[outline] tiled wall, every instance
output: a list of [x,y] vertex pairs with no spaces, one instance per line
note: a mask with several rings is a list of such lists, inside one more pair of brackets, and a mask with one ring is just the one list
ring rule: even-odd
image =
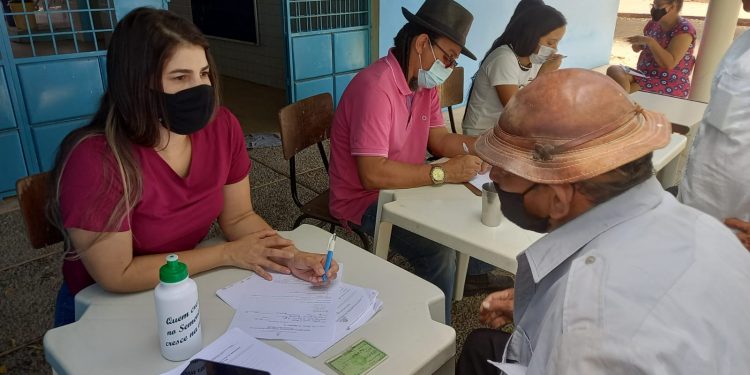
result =
[[[240,79],[278,88],[285,88],[285,51],[283,35],[282,2],[277,0],[257,0],[257,13],[260,44],[256,45],[219,39],[210,39],[212,53],[217,62],[221,74]],[[172,0],[169,4],[169,9],[187,18],[192,19],[190,0]]]

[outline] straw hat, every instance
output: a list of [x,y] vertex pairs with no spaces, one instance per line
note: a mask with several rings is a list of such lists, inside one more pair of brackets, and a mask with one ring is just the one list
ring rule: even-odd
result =
[[404,16],[408,21],[418,24],[451,40],[462,47],[462,54],[476,61],[476,56],[466,48],[466,38],[474,18],[472,14],[466,9],[455,1],[451,0],[426,0],[415,15],[402,6],[402,12]]
[[562,69],[540,75],[530,84],[515,94],[505,108],[496,126],[481,135],[475,143],[477,155],[488,163],[531,181],[544,184],[569,183],[588,179],[620,167],[668,144],[672,126],[663,115],[645,110],[631,100],[628,94],[613,80],[602,74],[582,69]]

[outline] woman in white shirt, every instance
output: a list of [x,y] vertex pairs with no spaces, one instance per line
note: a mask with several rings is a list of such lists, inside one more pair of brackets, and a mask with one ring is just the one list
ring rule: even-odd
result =
[[566,19],[559,11],[549,5],[537,5],[516,13],[509,23],[504,32],[493,44],[475,76],[462,125],[464,134],[477,135],[496,124],[505,105],[516,92],[528,84],[540,73],[559,69],[563,56],[558,54],[556,49],[566,30]]

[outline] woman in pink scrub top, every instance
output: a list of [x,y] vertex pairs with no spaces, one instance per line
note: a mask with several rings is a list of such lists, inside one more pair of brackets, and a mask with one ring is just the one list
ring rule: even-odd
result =
[[[89,124],[69,134],[63,142],[53,172],[52,219],[65,235],[66,256],[63,267],[64,281],[57,300],[55,325],[73,322],[73,295],[95,282],[110,292],[126,293],[152,289],[158,284],[159,267],[165,263],[165,253],[177,253],[192,275],[226,265],[248,269],[270,280],[269,271],[294,275],[313,284],[322,284],[325,256],[298,250],[290,240],[282,238],[253,210],[248,173],[251,165],[240,124],[229,111],[219,105],[218,75],[205,38],[193,24],[170,12],[148,8],[140,8],[131,12],[119,22],[112,36],[107,55],[108,86],[97,113]],[[227,243],[196,249],[199,242],[205,238],[214,221],[218,221]],[[334,261],[328,274],[329,279],[335,278],[338,267]]]

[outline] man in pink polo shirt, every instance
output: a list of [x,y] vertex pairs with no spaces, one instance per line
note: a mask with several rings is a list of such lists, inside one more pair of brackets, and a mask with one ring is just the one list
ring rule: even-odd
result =
[[[342,96],[334,117],[331,134],[330,195],[330,210],[333,216],[352,225],[357,225],[370,234],[374,232],[376,209],[379,189],[410,188],[434,184],[466,182],[477,174],[483,164],[473,151],[475,138],[451,133],[445,128],[436,87],[448,78],[460,53],[476,59],[464,46],[473,18],[472,14],[453,0],[427,0],[414,15],[402,7],[402,11],[408,22],[394,39],[395,46],[383,57],[355,76]],[[456,267],[454,250],[395,227],[392,234],[391,247],[409,260],[418,275],[441,288],[446,295],[446,322],[450,322],[450,310]],[[427,150],[433,155],[451,157],[446,163],[432,165],[424,163]]]

